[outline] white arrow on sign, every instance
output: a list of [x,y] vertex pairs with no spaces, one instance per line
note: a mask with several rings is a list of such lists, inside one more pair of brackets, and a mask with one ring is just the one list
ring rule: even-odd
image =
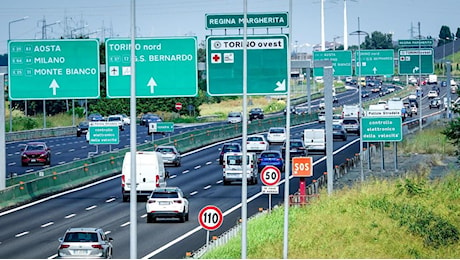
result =
[[413,73],[414,73],[418,71],[419,69],[420,68],[416,66],[415,68],[414,66]]
[[286,85],[285,80],[284,78],[282,82],[278,81],[277,84],[276,82],[277,88],[274,89],[274,91],[286,91]]
[[49,87],[50,88],[54,89],[53,90],[53,95],[56,95],[56,89],[60,87],[59,86],[55,79],[53,79]]
[[375,66],[373,69],[374,75],[375,73],[376,75],[377,69]]
[[154,92],[154,87],[158,86],[157,85],[157,84],[153,78],[154,77],[151,77],[147,85],[149,88],[150,86],[150,93],[153,94]]

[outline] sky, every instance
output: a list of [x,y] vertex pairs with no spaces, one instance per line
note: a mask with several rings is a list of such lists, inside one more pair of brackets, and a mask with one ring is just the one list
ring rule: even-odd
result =
[[[7,53],[7,40],[56,39],[62,36],[69,38],[73,35],[86,35],[91,38],[105,39],[119,37],[130,37],[131,19],[131,0],[3,0],[0,12],[0,54]],[[370,34],[375,31],[393,34],[393,40],[410,39],[418,35],[418,24],[420,21],[420,35],[438,38],[441,26],[446,25],[450,27],[451,32],[455,33],[460,24],[458,17],[460,2],[455,0],[346,0],[347,7],[348,33],[358,30],[358,18],[360,22],[360,30]],[[199,42],[204,41],[206,35],[223,35],[225,30],[205,30],[205,14],[228,14],[243,13],[245,0],[136,0],[136,37],[157,37],[196,36]],[[312,46],[321,43],[321,0],[246,0],[248,13],[288,12],[290,1],[292,1],[291,29],[269,29],[269,34],[287,33],[291,32],[292,49],[299,52],[312,52]],[[324,0],[325,41],[343,43],[344,0]],[[358,36],[348,36],[348,46],[357,45]],[[264,29],[254,31],[258,34],[264,34],[268,32]],[[238,30],[227,30],[227,34],[237,34]],[[25,20],[15,21],[26,16]]]

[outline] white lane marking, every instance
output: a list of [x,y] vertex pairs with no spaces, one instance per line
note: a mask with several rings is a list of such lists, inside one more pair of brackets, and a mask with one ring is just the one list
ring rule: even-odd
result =
[[206,165],[209,165],[213,163],[213,162],[208,161],[207,163],[206,161]]
[[223,180],[220,180],[216,181],[216,184],[219,184],[223,182]]
[[34,171],[34,169],[29,169],[24,172],[28,173]]
[[204,190],[206,190],[212,187],[211,185],[208,185],[204,187]]
[[178,177],[176,176],[178,175],[173,175],[168,178],[172,179]]
[[201,168],[201,165],[197,165],[199,166],[195,166],[194,169],[196,170]]
[[75,151],[75,149],[70,149],[69,152],[71,152]]
[[26,231],[15,235],[15,237],[19,237],[29,234],[29,231]]
[[12,166],[17,164],[15,163],[14,161],[13,163],[9,163],[8,166]]
[[64,217],[67,219],[71,218],[77,215],[75,214],[71,214]]
[[43,227],[41,228],[47,227],[54,224],[54,222],[49,222],[40,226]]
[[141,218],[146,218],[147,216],[147,214],[143,214],[145,215],[141,215]]
[[127,223],[123,223],[122,225],[119,226],[124,227],[130,225],[130,222],[125,222]]
[[116,198],[111,198],[109,199],[108,199],[104,202],[108,203],[112,202],[116,200]]
[[84,210],[90,211],[89,210],[95,209],[93,208],[97,208],[97,206],[95,205],[88,207]]
[[105,231],[105,232],[103,233],[107,235],[111,233],[111,231]]
[[61,152],[56,152],[55,155],[59,155],[63,153]]
[[80,160],[82,158],[76,157],[72,159],[74,160],[72,161]]
[[88,147],[89,146],[83,146],[80,148],[84,149]]
[[189,170],[185,170],[181,173],[184,174],[185,174],[189,172]]
[[190,197],[191,196],[198,194],[198,191],[194,191],[190,193]]
[[65,161],[58,162],[59,165],[67,163],[65,162],[67,161]]

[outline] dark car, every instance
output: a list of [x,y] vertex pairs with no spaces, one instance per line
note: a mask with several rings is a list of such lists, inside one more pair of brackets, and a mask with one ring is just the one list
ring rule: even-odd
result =
[[362,90],[361,93],[361,97],[363,98],[371,96],[370,95],[370,91],[366,90]]
[[88,121],[104,121],[104,117],[99,113],[93,113],[91,114],[87,117]]
[[261,172],[264,167],[269,165],[277,167],[279,170],[283,172],[285,167],[283,157],[280,151],[276,150],[266,150],[268,151],[264,151],[259,155],[258,162],[258,171]]
[[[308,154],[308,152],[305,147],[304,142],[300,139],[291,139],[290,142],[290,157],[300,157],[307,156]],[[283,158],[285,158],[286,144],[286,142],[284,142],[281,148],[281,150]]]
[[347,132],[343,126],[342,124],[333,124],[333,139],[339,139],[343,141],[346,141],[347,139]]
[[77,127],[77,131],[76,133],[77,137],[79,137],[83,134],[84,135],[88,132],[89,128],[89,122],[87,121],[82,121],[82,123],[81,121]]
[[51,159],[51,154],[50,149],[46,144],[45,142],[30,142],[25,145],[25,146],[21,151],[21,164],[22,166],[26,166],[30,164],[39,164],[50,165]]
[[149,113],[142,115],[140,122],[140,125],[143,126],[147,126],[152,122],[162,122],[162,121],[161,117],[155,114]]
[[264,111],[260,108],[254,108],[250,110],[249,115],[249,120],[262,119],[264,119]]
[[219,160],[219,164],[223,165],[223,157],[225,153],[230,152],[241,152],[242,150],[241,145],[238,143],[225,143],[220,149]]

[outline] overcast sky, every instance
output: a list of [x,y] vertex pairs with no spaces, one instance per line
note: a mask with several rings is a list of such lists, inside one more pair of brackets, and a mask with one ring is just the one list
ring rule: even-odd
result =
[[[6,53],[9,34],[11,39],[17,40],[67,37],[76,34],[84,34],[102,39],[109,37],[129,37],[131,20],[130,15],[131,0],[4,0],[0,9],[0,53]],[[442,25],[448,25],[454,34],[460,25],[458,14],[460,7],[460,0],[347,0],[348,18],[348,33],[358,30],[357,22],[359,17],[362,30],[370,33],[377,31],[384,33],[392,33],[394,40],[411,38],[418,35],[417,23],[421,22],[421,35],[437,38]],[[196,35],[200,43],[203,39],[212,32],[205,29],[205,14],[243,13],[243,0],[136,0],[136,14],[137,36],[142,37],[166,37],[190,35]],[[292,43],[298,50],[311,52],[311,45],[320,44],[320,0],[291,0],[293,8],[292,16]],[[335,37],[337,42],[343,42],[343,8],[344,0],[325,0],[325,40],[332,42]],[[247,0],[249,12],[289,12],[289,0]],[[358,40],[356,36],[348,36],[349,45],[356,45]],[[212,34],[223,34],[224,30],[214,30]],[[279,29],[271,29],[269,33],[281,33]],[[9,23],[27,16],[27,20]],[[238,32],[233,29],[229,34]],[[284,29],[283,33],[288,33],[288,29]]]

